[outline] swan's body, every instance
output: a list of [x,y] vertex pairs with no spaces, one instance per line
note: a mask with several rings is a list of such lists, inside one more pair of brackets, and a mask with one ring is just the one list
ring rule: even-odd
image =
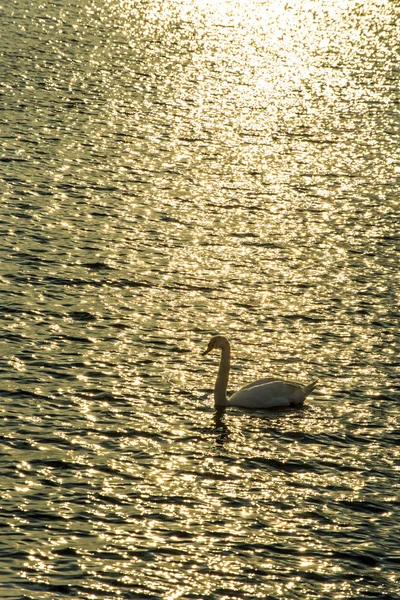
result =
[[238,391],[233,394],[228,400],[226,394],[229,376],[230,366],[230,345],[228,340],[223,336],[214,336],[210,341],[206,350],[203,354],[204,356],[216,348],[221,349],[221,357],[217,379],[215,384],[214,393],[215,407],[228,406],[234,406],[263,409],[263,408],[282,407],[302,404],[306,398],[312,391],[318,382],[315,381],[306,386],[296,382],[281,380],[272,377],[261,379],[246,385]]

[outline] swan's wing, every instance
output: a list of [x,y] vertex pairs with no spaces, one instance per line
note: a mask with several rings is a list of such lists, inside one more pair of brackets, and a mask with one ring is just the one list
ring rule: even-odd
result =
[[245,385],[240,389],[242,390],[260,385],[264,384],[265,383],[269,383],[275,381],[279,378],[275,377],[270,377],[266,378],[260,379]]
[[240,391],[245,389],[250,388],[268,383],[276,382],[277,383],[284,383],[301,388],[303,387],[301,383],[291,380],[283,380],[278,377],[274,376],[276,377],[269,377],[257,380],[246,385],[242,387]]
[[258,385],[248,386],[235,393],[229,398],[228,405],[235,406],[240,406],[250,408],[269,408],[283,406],[289,406],[293,404],[301,404],[304,400],[304,391],[302,387],[294,383],[283,381],[272,380]]

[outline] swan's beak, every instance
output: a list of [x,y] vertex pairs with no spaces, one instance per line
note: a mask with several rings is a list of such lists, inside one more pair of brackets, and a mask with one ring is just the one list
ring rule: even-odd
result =
[[210,351],[211,353],[212,348],[207,348],[203,353],[202,351],[201,355],[204,356],[208,354]]

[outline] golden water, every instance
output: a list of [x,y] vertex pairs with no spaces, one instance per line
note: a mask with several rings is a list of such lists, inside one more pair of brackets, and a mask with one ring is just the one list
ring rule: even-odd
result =
[[[1,82],[0,183],[1,187],[0,306],[2,345],[0,364],[2,460],[1,491],[2,527],[1,598],[52,600],[57,598],[185,600],[335,598],[396,600],[400,573],[398,321],[399,91],[399,4],[395,1],[184,1],[62,0],[54,3],[11,0],[1,6]],[[317,377],[321,383],[302,409],[214,413],[211,396],[219,357],[200,355],[215,332],[229,336],[233,346],[230,390],[272,373],[307,382]]]

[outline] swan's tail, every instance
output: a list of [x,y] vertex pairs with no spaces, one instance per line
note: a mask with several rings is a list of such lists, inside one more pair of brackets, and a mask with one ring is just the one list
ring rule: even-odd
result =
[[316,386],[318,382],[318,380],[315,380],[304,388],[304,397],[307,397],[313,390]]

